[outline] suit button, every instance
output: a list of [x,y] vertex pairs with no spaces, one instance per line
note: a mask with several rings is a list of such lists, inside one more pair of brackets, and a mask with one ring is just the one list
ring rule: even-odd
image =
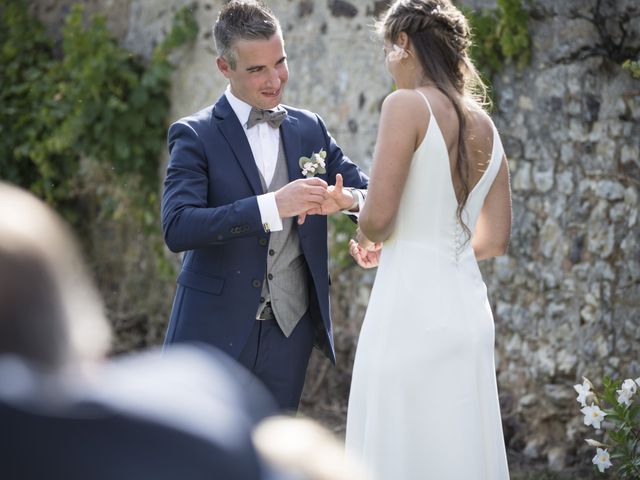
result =
[[260,238],[258,242],[260,246],[267,246],[268,242],[266,238]]
[[268,274],[267,278],[270,280],[274,279],[273,278],[273,275],[272,274]]
[[261,281],[257,280],[253,280],[252,285],[255,288],[259,288],[261,285]]
[[275,255],[275,251],[272,249],[270,249],[268,253],[269,253],[270,257],[271,256]]
[[259,301],[260,303],[264,303],[265,302],[265,298],[264,297],[260,297]]

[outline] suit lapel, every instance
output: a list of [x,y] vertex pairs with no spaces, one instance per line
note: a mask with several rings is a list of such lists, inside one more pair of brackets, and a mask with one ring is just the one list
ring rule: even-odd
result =
[[242,169],[255,194],[260,195],[264,193],[261,183],[258,169],[245,133],[243,128],[224,95],[223,95],[216,104],[214,108],[214,115],[221,120],[218,124],[218,127],[227,141]]
[[280,131],[284,148],[285,157],[287,162],[289,180],[292,181],[303,177],[299,164],[299,159],[303,154],[301,151],[301,133],[298,126],[298,120],[288,114],[280,127]]

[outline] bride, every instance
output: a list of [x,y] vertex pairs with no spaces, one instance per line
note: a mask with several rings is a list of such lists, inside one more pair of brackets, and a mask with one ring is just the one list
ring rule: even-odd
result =
[[497,129],[482,107],[484,87],[468,55],[471,34],[465,16],[447,0],[396,0],[378,25],[384,44],[386,64],[398,88],[383,103],[367,199],[359,218],[358,240],[350,243],[350,253],[362,267],[379,267],[358,344],[349,401],[346,438],[347,448],[362,457],[379,479],[500,480],[509,478],[499,407],[494,362],[494,324],[486,289],[476,261],[504,254],[510,236],[511,208],[508,167]]

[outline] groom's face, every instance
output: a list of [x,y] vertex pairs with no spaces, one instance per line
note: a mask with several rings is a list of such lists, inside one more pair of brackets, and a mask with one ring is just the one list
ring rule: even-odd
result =
[[236,62],[235,68],[233,70],[225,58],[217,58],[218,67],[225,77],[229,79],[231,90],[234,95],[252,106],[262,109],[274,109],[281,101],[285,86],[288,80],[288,69],[281,33],[277,32],[268,40],[261,39],[253,40],[238,40],[234,46]]

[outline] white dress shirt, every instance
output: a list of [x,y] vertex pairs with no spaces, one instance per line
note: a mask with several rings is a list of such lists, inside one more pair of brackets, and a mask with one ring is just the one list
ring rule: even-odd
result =
[[[248,130],[247,125],[252,106],[234,96],[228,86],[225,94],[230,105],[240,122],[247,137],[256,165],[268,187],[273,179],[278,157],[280,142],[280,133],[278,128],[273,128],[267,122],[259,123]],[[278,211],[274,192],[256,196],[263,226],[269,231],[279,231],[283,229],[282,222]]]
[[[280,133],[278,128],[273,128],[267,122],[258,123],[248,130],[247,125],[252,106],[234,96],[228,86],[225,94],[230,105],[241,124],[246,135],[257,167],[264,179],[267,186],[269,186],[274,174],[278,157],[280,142]],[[280,231],[284,228],[278,211],[274,192],[261,195],[257,195],[257,199],[262,223],[266,230],[273,231]],[[354,189],[358,205],[358,212],[343,211],[343,213],[358,217],[364,202],[364,193],[358,189]]]

